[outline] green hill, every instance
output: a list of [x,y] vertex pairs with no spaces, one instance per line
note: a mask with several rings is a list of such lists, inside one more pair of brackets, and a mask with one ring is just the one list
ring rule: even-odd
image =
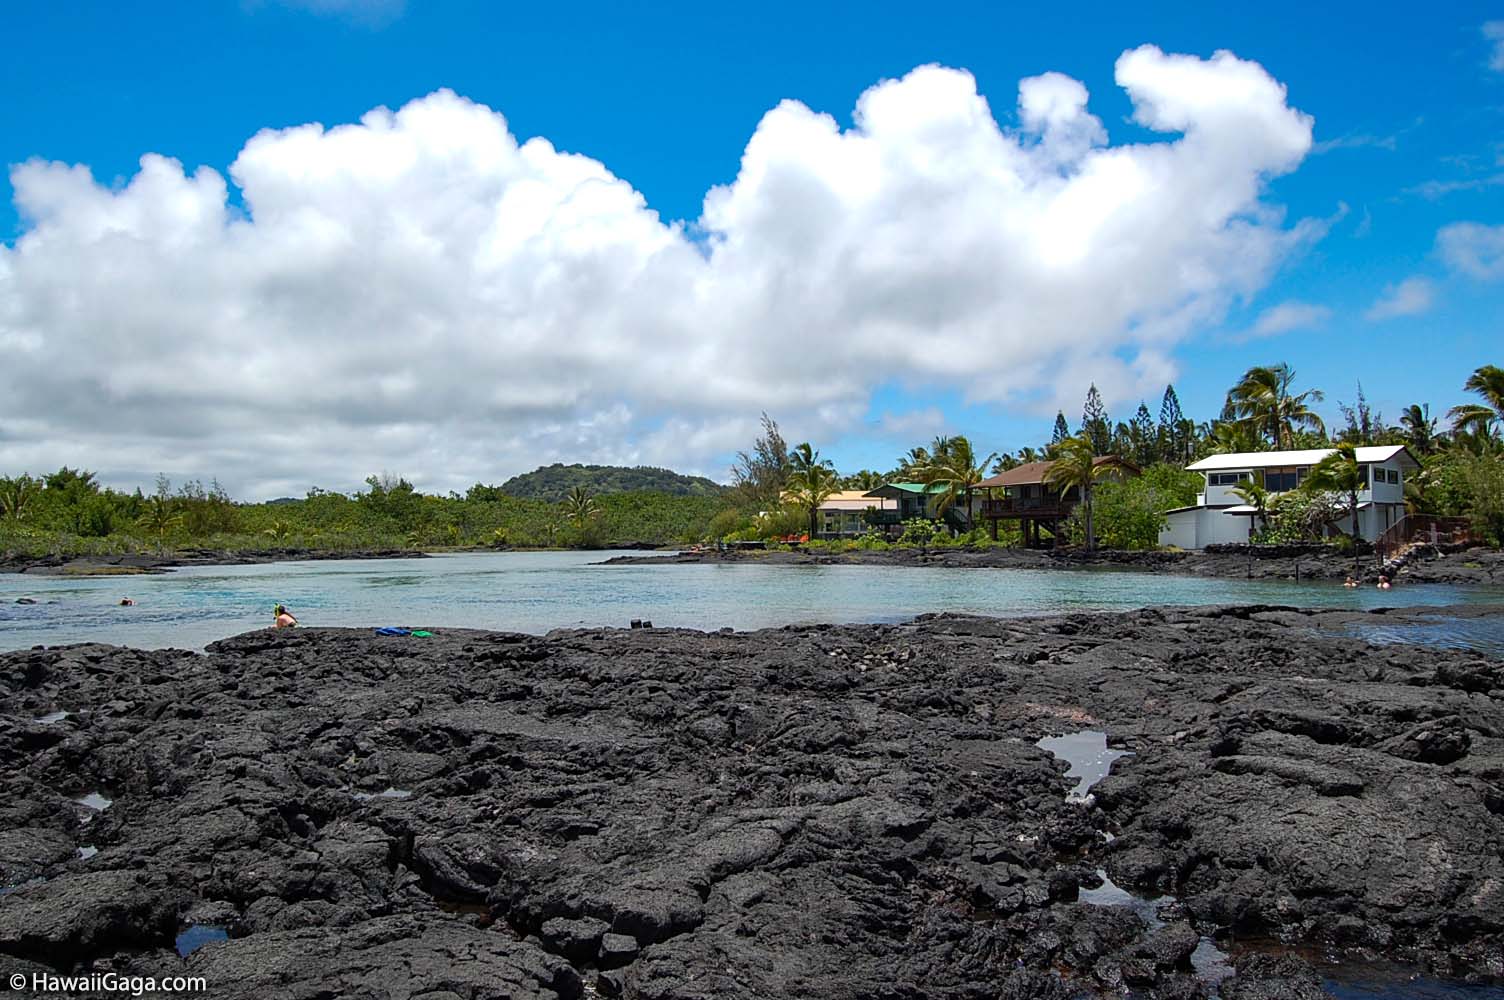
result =
[[501,485],[500,492],[516,497],[558,502],[576,485],[596,494],[648,491],[678,496],[717,497],[726,489],[708,478],[682,475],[666,469],[645,466],[625,467],[556,463],[510,479]]

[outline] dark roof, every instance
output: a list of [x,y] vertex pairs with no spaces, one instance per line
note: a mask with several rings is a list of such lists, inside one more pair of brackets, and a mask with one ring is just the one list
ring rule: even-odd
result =
[[[977,488],[991,488],[1041,484],[1045,482],[1046,473],[1054,463],[1050,461],[1041,461],[1023,464],[977,483]],[[1136,474],[1140,472],[1137,466],[1125,460],[1116,460],[1109,456],[1101,456],[1094,460],[1095,464],[1100,465],[1116,461],[1130,474]]]
[[897,498],[903,494],[918,495],[942,493],[948,488],[944,483],[932,483],[928,484],[907,482],[887,483],[865,494],[867,497]]

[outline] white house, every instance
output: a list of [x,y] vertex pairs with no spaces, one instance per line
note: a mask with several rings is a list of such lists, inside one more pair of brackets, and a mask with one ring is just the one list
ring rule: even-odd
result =
[[[1275,494],[1296,488],[1318,462],[1334,452],[1335,448],[1212,455],[1188,466],[1188,471],[1204,474],[1206,485],[1195,505],[1167,512],[1167,523],[1158,536],[1161,545],[1195,550],[1216,543],[1247,542],[1255,529],[1255,510],[1231,490],[1253,480],[1256,471],[1262,473],[1265,488]],[[1363,486],[1359,494],[1359,533],[1370,543],[1404,516],[1403,479],[1421,466],[1405,446],[1394,445],[1356,448]],[[1342,529],[1350,531],[1350,520],[1344,519]]]

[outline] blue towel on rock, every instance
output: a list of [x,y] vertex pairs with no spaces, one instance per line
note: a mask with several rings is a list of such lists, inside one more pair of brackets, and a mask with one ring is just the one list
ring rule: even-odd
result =
[[411,630],[399,627],[381,627],[373,630],[376,635],[387,636],[407,636],[411,635]]

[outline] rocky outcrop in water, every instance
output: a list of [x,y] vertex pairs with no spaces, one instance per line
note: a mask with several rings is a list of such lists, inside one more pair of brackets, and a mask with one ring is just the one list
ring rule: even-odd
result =
[[[204,976],[214,997],[719,997],[947,998],[1206,997],[1194,957],[1216,936],[1240,970],[1224,997],[1321,996],[1318,976],[1301,959],[1238,943],[1278,939],[1413,959],[1455,975],[1504,977],[1504,663],[1467,653],[1369,645],[1325,631],[1386,617],[1226,607],[1009,620],[933,615],[899,626],[828,626],[713,633],[643,629],[377,637],[360,630],[264,630],[216,643],[206,654],[80,646],[0,654],[0,978],[52,968]],[[1034,745],[1041,736],[1098,728],[1131,752],[1085,803],[1067,803],[1065,766]],[[1134,907],[1097,905],[1098,870],[1145,896],[1169,895],[1151,923]],[[180,958],[174,940],[186,927],[223,927],[229,934]]]
[[1464,585],[1504,586],[1504,550],[1475,547],[1433,555],[1433,550],[1423,547],[1419,551],[1420,557],[1402,569],[1399,578],[1402,582],[1459,584]]

